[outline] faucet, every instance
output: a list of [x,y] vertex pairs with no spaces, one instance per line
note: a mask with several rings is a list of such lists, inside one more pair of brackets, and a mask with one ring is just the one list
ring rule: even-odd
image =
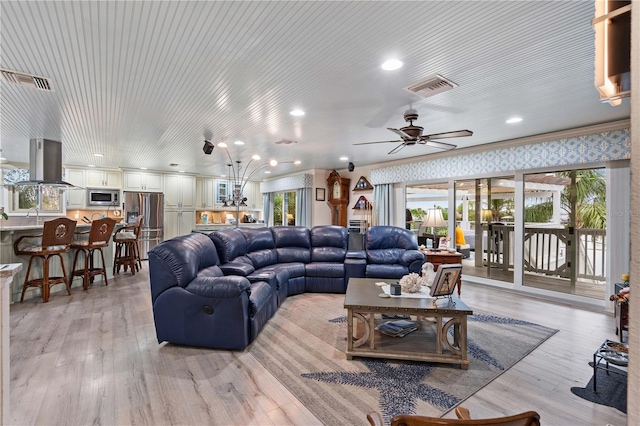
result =
[[90,217],[90,218],[93,223],[94,217],[94,215],[98,214],[96,215],[100,216],[98,218],[99,220],[102,216],[103,215],[99,212],[93,212]]
[[39,225],[39,209],[37,208],[31,208],[27,211],[26,218],[29,218],[32,211],[35,211],[36,213],[36,225]]

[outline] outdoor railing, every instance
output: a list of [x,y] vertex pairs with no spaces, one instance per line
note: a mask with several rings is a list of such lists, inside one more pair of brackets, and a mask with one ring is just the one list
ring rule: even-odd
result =
[[[571,278],[570,265],[575,267],[576,278],[600,281],[605,281],[605,244],[606,230],[581,228],[575,229],[575,240],[576,248],[573,261],[567,258],[569,252],[567,244],[571,237],[567,228],[525,227],[524,234],[524,257],[523,262],[525,272],[530,272],[565,278]],[[492,224],[491,230],[487,230],[489,246],[487,252],[492,264],[501,267],[506,270],[513,268],[514,226]]]

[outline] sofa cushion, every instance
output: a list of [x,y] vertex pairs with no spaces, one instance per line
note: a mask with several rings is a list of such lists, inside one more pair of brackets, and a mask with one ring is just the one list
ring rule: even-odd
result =
[[309,233],[309,229],[301,226],[276,226],[271,228],[273,235],[278,261],[279,263],[296,262],[308,263],[311,259],[310,253],[311,245]]
[[305,265],[305,272],[307,277],[322,277],[339,278],[344,276],[345,266],[341,263],[336,263],[320,262],[318,263],[310,263]]
[[215,231],[209,234],[209,237],[215,244],[221,263],[226,263],[234,261],[238,257],[246,256],[247,249],[247,245],[245,237],[238,229],[224,229],[226,230]]
[[263,308],[273,302],[273,291],[271,287],[265,282],[260,281],[251,283],[250,290],[250,298],[249,296],[250,308],[249,313],[252,318],[256,313],[260,312]]
[[347,249],[348,239],[348,234],[346,228],[338,226],[331,226],[316,226],[310,231],[311,251],[311,262],[340,262],[344,261]]
[[274,249],[275,245],[272,233],[270,229],[265,227],[266,228],[238,228],[238,232],[240,232],[244,235],[246,242],[246,253],[250,253],[267,249]]

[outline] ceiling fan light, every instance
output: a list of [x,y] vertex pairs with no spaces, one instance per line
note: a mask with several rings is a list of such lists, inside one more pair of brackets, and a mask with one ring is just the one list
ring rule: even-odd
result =
[[522,122],[522,117],[518,117],[514,116],[506,120],[506,123],[509,124],[514,124]]
[[400,68],[404,65],[403,62],[397,59],[389,59],[382,64],[381,67],[383,70],[390,71],[396,70]]
[[305,112],[299,109],[295,109],[290,112],[290,115],[295,116],[304,116],[305,114]]

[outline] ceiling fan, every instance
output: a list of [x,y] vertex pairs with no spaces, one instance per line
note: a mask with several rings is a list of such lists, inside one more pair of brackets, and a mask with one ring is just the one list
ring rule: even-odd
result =
[[422,135],[423,127],[414,125],[413,121],[418,119],[418,114],[416,110],[412,109],[408,109],[404,114],[404,120],[410,124],[400,129],[388,128],[388,129],[400,136],[401,140],[393,140],[373,142],[357,143],[352,145],[358,145],[384,143],[395,143],[400,142],[400,145],[391,150],[388,154],[396,153],[406,146],[420,144],[444,150],[451,150],[456,148],[456,145],[433,140],[438,139],[460,137],[472,136],[473,132],[466,130],[460,130],[442,133],[426,135]]

